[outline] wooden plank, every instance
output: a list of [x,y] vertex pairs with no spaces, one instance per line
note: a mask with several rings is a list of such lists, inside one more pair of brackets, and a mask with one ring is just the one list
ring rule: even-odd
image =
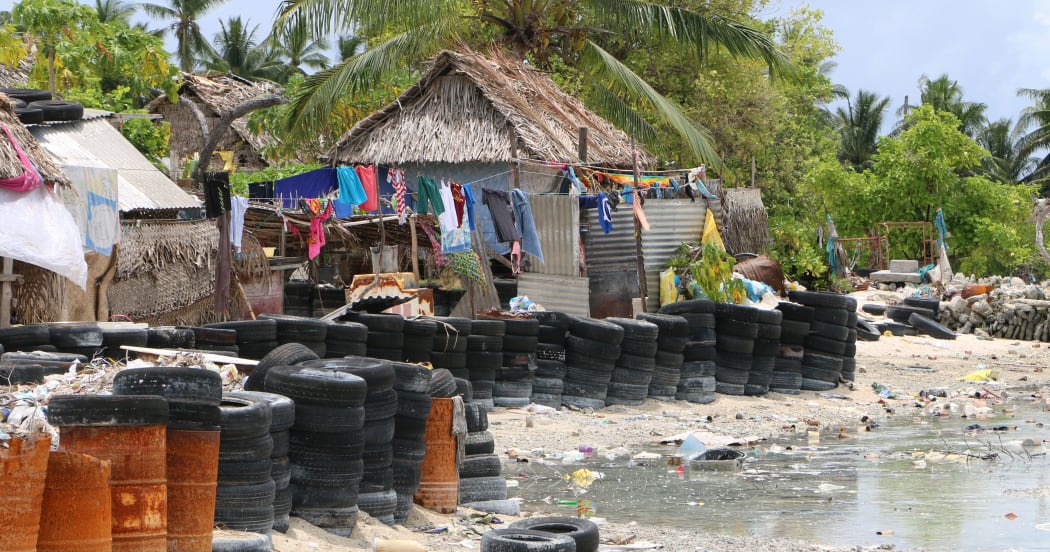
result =
[[[10,327],[11,305],[13,295],[12,288],[12,282],[5,278],[0,286],[0,327]],[[13,275],[13,259],[7,257],[3,258],[2,273],[5,277]]]
[[259,361],[210,353],[202,351],[179,349],[163,349],[123,345],[122,344],[121,349],[134,352],[141,355],[168,356],[174,356],[181,353],[200,353],[204,360],[222,364],[231,364],[247,366],[253,366],[257,365]]

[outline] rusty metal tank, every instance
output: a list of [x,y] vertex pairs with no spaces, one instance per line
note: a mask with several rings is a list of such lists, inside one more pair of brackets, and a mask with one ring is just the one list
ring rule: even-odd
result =
[[0,550],[7,552],[32,552],[36,550],[51,438],[48,433],[34,433],[24,438],[16,436],[7,441],[8,447],[0,447],[0,496],[5,501],[0,511]]
[[112,514],[110,498],[111,463],[91,456],[60,451],[50,453],[43,501],[41,522],[37,547],[37,552],[109,552],[112,548]]

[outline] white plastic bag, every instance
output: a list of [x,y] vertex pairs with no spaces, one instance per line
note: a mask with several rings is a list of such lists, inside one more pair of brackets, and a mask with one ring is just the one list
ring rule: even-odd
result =
[[20,193],[0,188],[0,257],[7,257],[32,264],[64,276],[86,290],[87,266],[84,256],[81,233],[72,215],[46,184],[30,192]]

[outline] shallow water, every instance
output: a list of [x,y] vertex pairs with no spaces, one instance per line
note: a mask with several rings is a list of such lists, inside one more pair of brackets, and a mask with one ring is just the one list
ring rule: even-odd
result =
[[[510,496],[525,498],[527,508],[576,514],[576,506],[556,504],[558,500],[589,501],[595,515],[613,521],[666,526],[736,535],[791,537],[829,545],[863,545],[892,544],[904,549],[953,550],[1050,550],[1050,460],[1009,446],[1026,438],[1050,439],[1047,431],[1028,419],[1050,425],[1050,414],[1033,402],[1010,405],[1017,410],[1013,416],[979,419],[899,416],[871,432],[852,432],[853,438],[841,439],[823,432],[819,443],[811,444],[806,437],[763,444],[747,449],[750,458],[739,471],[705,471],[669,466],[663,458],[643,467],[596,457],[574,464],[519,464],[505,468],[506,476],[519,479],[519,487],[509,489]],[[582,467],[605,475],[582,492],[564,477]],[[942,451],[968,451],[977,456],[997,454],[992,460],[961,456],[937,457]],[[974,422],[985,428],[1009,426],[1011,431],[964,431]],[[674,453],[674,447],[650,449],[663,454]]]

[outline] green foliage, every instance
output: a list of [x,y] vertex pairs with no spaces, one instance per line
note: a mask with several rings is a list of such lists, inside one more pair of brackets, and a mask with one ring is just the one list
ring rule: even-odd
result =
[[123,124],[121,131],[124,136],[159,169],[166,172],[167,168],[162,161],[169,153],[169,143],[171,135],[171,128],[170,123],[163,121],[154,122],[148,119],[130,119]]
[[681,279],[681,287],[687,290],[688,295],[694,298],[705,298],[718,302],[742,303],[747,298],[747,290],[744,282],[732,276],[736,259],[714,244],[699,245],[683,243],[675,254],[669,259],[668,264]]
[[323,167],[321,163],[297,163],[295,164],[273,165],[256,171],[246,172],[237,172],[230,175],[231,194],[246,197],[248,193],[248,184],[259,182],[270,182],[305,173]]
[[826,252],[816,243],[815,223],[809,224],[794,217],[783,216],[770,218],[769,223],[773,244],[768,252],[772,258],[778,262],[786,278],[790,280],[806,279],[815,280],[823,278],[828,272]]

